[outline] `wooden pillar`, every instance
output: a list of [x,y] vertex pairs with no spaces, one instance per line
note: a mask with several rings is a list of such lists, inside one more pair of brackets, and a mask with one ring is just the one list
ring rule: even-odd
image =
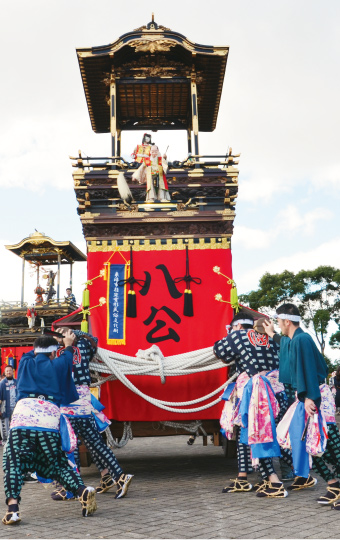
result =
[[[116,113],[116,82],[114,74],[111,74],[110,87],[110,122],[111,144],[111,154],[114,158],[116,155],[116,139],[117,135],[116,130],[117,132]],[[115,163],[113,168],[116,168]]]
[[195,155],[199,155],[199,144],[198,137],[199,127],[198,116],[197,93],[196,74],[193,70],[191,77],[191,95],[192,117],[192,128],[194,139],[194,151]]
[[22,265],[22,279],[21,296],[21,307],[23,307],[24,303],[24,290],[25,272],[25,258],[23,258]]
[[60,297],[60,276],[61,258],[60,253],[58,253],[58,261],[57,278],[57,301],[59,305]]
[[188,154],[191,154],[192,152],[192,145],[191,134],[191,130],[189,127],[187,130],[188,149]]
[[121,156],[121,130],[117,130],[117,151],[116,149],[117,154],[115,155],[120,156]]
[[71,262],[70,265],[70,281],[69,286],[72,290],[72,284],[73,280],[72,278],[73,266],[73,262]]

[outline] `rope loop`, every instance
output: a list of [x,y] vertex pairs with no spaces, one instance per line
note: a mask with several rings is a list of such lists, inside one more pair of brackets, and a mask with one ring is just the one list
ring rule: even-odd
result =
[[138,349],[140,350],[136,353],[136,357],[146,361],[150,361],[158,365],[162,384],[164,384],[166,380],[164,370],[164,362],[165,358],[158,346],[152,345],[149,349],[145,350]]
[[[216,370],[225,369],[226,365],[216,358],[211,347],[171,356],[165,358],[158,346],[154,345],[149,349],[138,351],[135,358],[104,349],[98,348],[95,358],[90,363],[91,376],[97,377],[97,382],[93,382],[91,386],[99,386],[108,380],[117,379],[129,389],[153,405],[157,407],[172,413],[181,413],[185,414],[198,412],[212,407],[221,402],[221,394],[227,385],[237,377],[237,372],[217,388],[208,394],[190,401],[176,402],[171,402],[155,398],[144,393],[133,384],[127,376],[132,375],[144,375],[161,376],[161,380],[165,382],[165,376],[182,376]],[[103,373],[110,376],[102,377]],[[192,408],[191,405],[201,404]],[[229,366],[236,362],[232,361]]]

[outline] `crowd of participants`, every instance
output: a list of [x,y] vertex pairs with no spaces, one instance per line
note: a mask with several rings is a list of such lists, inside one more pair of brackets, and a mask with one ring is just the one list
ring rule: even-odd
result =
[[[286,498],[289,492],[312,488],[318,481],[310,472],[313,468],[327,483],[325,493],[316,500],[320,504],[330,504],[334,510],[340,510],[340,434],[336,423],[334,397],[327,383],[328,367],[311,336],[300,328],[300,312],[294,304],[286,303],[276,310],[276,318],[281,334],[275,332],[274,323],[264,317],[260,333],[255,329],[253,316],[240,312],[232,319],[228,335],[213,346],[215,355],[237,372],[236,381],[228,385],[224,397],[225,403],[221,418],[222,431],[228,439],[237,438],[238,476],[222,490],[226,493],[248,492],[253,491],[258,498]],[[247,477],[256,468],[260,471],[261,480],[252,485]],[[273,457],[280,458],[281,480],[274,468]],[[290,480],[291,484],[286,490],[284,482]]]
[[[325,493],[316,501],[340,511],[340,435],[336,424],[334,398],[326,380],[329,369],[311,337],[300,328],[300,312],[294,304],[284,304],[277,309],[276,318],[281,334],[275,332],[274,323],[264,318],[259,325],[248,312],[240,312],[232,319],[228,335],[214,344],[214,354],[230,367],[229,374],[235,380],[228,384],[223,397],[225,403],[220,421],[223,434],[229,439],[237,439],[238,476],[223,489],[224,493],[254,492],[258,498],[285,498],[289,492],[312,488],[318,481],[310,472],[313,467],[327,483]],[[115,498],[120,499],[126,495],[133,476],[123,472],[113,452],[106,444],[101,434],[109,424],[101,404],[91,393],[89,364],[96,351],[98,339],[86,333],[61,327],[55,337],[43,335],[35,341],[33,350],[23,355],[19,364],[17,379],[13,378],[13,369],[7,365],[0,387],[2,434],[5,444],[3,456],[4,486],[8,509],[1,522],[6,525],[18,524],[21,520],[19,509],[22,487],[25,481],[38,480],[43,483],[55,483],[51,496],[54,501],[62,501],[74,498],[80,502],[83,516],[89,516],[97,510],[96,495],[116,488]],[[81,477],[78,444],[81,439],[84,443],[101,475],[100,482],[96,488],[85,485]],[[254,486],[248,477],[257,469],[261,475]],[[275,471],[273,460],[279,457],[280,473]],[[292,482],[287,489],[284,483],[288,481]]]

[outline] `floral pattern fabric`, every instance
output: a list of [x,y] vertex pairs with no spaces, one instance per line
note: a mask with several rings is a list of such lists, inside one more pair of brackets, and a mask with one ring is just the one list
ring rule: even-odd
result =
[[327,440],[327,426],[324,415],[321,408],[318,413],[314,414],[313,418],[311,418],[307,429],[306,442],[306,449],[307,453],[313,456],[321,457],[326,450]]
[[67,417],[60,413],[59,407],[55,404],[49,401],[37,398],[24,398],[19,400],[14,410],[10,427],[12,429],[19,428],[44,430],[49,431],[60,432],[62,443],[62,449],[67,452],[73,452],[77,446],[77,439],[73,429]]
[[225,402],[220,419],[220,424],[223,432],[228,440],[232,440],[234,437],[234,426],[241,426],[240,406],[242,398],[244,388],[248,381],[249,377],[246,372],[241,373],[236,380],[236,384],[227,401]]
[[[328,439],[326,418],[323,409],[322,401],[321,406],[318,412],[308,421],[308,425],[306,433],[306,451],[309,455],[320,457],[325,451]],[[292,448],[290,438],[289,429],[297,407],[301,403],[297,398],[296,401],[290,406],[282,420],[279,423],[277,427],[277,440],[281,447],[286,448]],[[306,425],[308,418],[307,413],[305,415],[304,420]],[[324,391],[324,396],[327,395]]]
[[276,430],[277,434],[277,439],[279,444],[282,448],[286,448],[291,449],[291,444],[289,432],[289,428],[297,406],[300,400],[296,400],[288,409],[286,413],[282,419],[277,426]]
[[37,398],[26,398],[19,400],[14,410],[10,426],[11,429],[16,428],[29,428],[34,429],[41,428],[53,431],[59,431],[60,415],[60,410],[58,406],[51,402]]
[[275,435],[273,432],[271,420],[271,411],[273,411],[274,418],[279,414],[279,405],[275,397],[273,390],[265,379],[262,373],[252,377],[252,391],[249,404],[248,415],[248,444],[255,444],[273,442]]
[[320,408],[322,409],[325,419],[326,423],[336,423],[335,416],[336,409],[334,397],[332,392],[330,388],[327,384],[320,385],[321,399],[321,404]]
[[[270,422],[269,407],[263,379],[260,377],[267,377],[273,389],[269,392],[272,407],[275,418],[279,411],[279,406],[274,394],[284,391],[284,385],[278,381],[279,374],[279,370],[273,370],[268,372],[264,371],[252,377],[254,387],[253,388],[254,395],[250,401],[249,415],[250,439],[249,444],[253,444],[252,440],[257,440],[257,442],[273,442],[273,437]],[[247,373],[243,372],[238,376],[235,387],[231,393],[223,408],[220,420],[222,431],[229,440],[234,439],[234,426],[242,426],[240,409],[244,388],[250,379]],[[261,387],[260,394],[258,392],[258,383]]]
[[91,395],[90,388],[85,385],[76,385],[76,389],[80,398],[77,401],[70,404],[61,406],[61,412],[69,416],[90,416],[93,409],[91,403]]

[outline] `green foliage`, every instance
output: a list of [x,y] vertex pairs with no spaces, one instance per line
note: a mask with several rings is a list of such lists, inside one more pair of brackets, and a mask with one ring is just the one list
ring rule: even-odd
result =
[[336,331],[331,337],[329,341],[330,346],[335,349],[340,349],[340,330]]
[[[307,328],[313,331],[320,345],[323,354],[326,343],[325,341],[330,321],[340,324],[340,270],[330,266],[320,266],[313,270],[302,270],[296,274],[286,270],[279,274],[273,274],[265,273],[260,280],[260,285],[258,290],[239,296],[240,302],[258,311],[262,311],[266,308],[274,309],[284,302],[291,302],[298,305],[302,319]],[[331,346],[340,348],[340,330],[331,337]]]
[[329,377],[333,370],[334,371],[335,371],[337,367],[339,362],[337,361],[332,361],[327,355],[323,354],[323,356],[327,365],[329,369]]

